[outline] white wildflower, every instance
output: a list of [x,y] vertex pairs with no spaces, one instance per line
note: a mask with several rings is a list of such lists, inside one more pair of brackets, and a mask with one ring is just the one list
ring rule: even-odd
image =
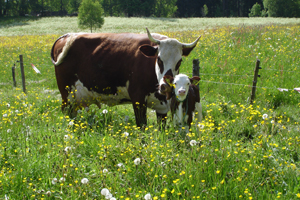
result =
[[139,165],[141,163],[141,159],[140,158],[136,158],[134,161],[134,162],[135,165]]
[[150,193],[147,193],[144,197],[145,200],[151,200],[152,198]]
[[10,105],[8,102],[6,105],[9,109]]
[[114,197],[113,197],[108,200],[118,200]]
[[72,122],[71,120],[68,125],[71,126],[75,125],[74,124],[73,120]]
[[66,152],[70,151],[71,149],[71,147],[67,147],[63,150]]
[[129,133],[128,132],[124,132],[123,135],[124,137],[128,137],[129,135]]
[[204,128],[204,125],[199,123],[198,126],[201,130],[202,129]]
[[45,194],[48,196],[52,195],[51,194],[51,191],[47,191]]
[[6,118],[8,115],[7,114],[3,114],[3,118]]
[[68,135],[64,135],[64,140],[66,140],[70,139],[70,136]]
[[65,182],[66,181],[65,177],[61,177],[59,181],[60,182]]
[[121,168],[122,167],[124,166],[123,163],[118,163],[117,166]]
[[107,188],[103,188],[101,191],[101,195],[105,196],[110,193],[108,189]]
[[197,145],[197,141],[193,140],[191,140],[190,143],[191,146],[193,146]]
[[51,182],[52,182],[53,186],[54,185],[58,182],[57,178],[53,178]]
[[262,118],[264,119],[264,120],[268,118],[268,114],[263,114]]
[[82,184],[88,184],[89,180],[87,178],[83,178],[81,181]]
[[110,192],[106,195],[105,196],[106,199],[111,199],[113,196]]
[[11,133],[11,129],[7,129],[7,133]]
[[104,173],[102,174],[107,174],[108,172],[109,171],[105,168],[105,170],[104,168],[102,172]]

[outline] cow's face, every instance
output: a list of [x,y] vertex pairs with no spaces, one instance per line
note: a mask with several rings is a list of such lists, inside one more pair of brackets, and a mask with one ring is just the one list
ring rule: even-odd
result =
[[154,43],[155,43],[159,46],[156,46],[144,45],[139,48],[143,54],[149,57],[156,57],[155,71],[156,71],[157,78],[160,87],[163,83],[164,85],[164,81],[163,77],[167,75],[171,76],[173,77],[179,73],[179,68],[181,64],[182,58],[182,56],[187,56],[193,49],[196,45],[200,37],[199,37],[192,43],[188,44],[180,43],[178,40],[170,38],[162,40],[158,40],[153,38],[147,28],[148,38]]

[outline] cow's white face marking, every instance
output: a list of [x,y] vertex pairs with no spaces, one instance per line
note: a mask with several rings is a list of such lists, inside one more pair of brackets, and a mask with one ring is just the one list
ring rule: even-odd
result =
[[[90,106],[92,104],[96,104],[99,108],[101,107],[101,103],[107,104],[108,106],[112,106],[119,105],[122,100],[125,99],[131,100],[130,99],[127,89],[129,85],[129,81],[127,81],[126,86],[127,87],[117,87],[118,92],[116,93],[118,94],[113,94],[107,95],[98,93],[94,91],[89,91],[83,84],[80,80],[77,80],[74,86],[72,86],[71,91],[68,96],[68,100],[71,102],[81,106],[86,107]],[[132,102],[127,102],[130,103]]]
[[179,71],[178,68],[176,71],[176,66],[178,65],[181,60],[182,56],[182,45],[178,40],[174,39],[167,39],[165,40],[161,40],[158,49],[158,59],[160,59],[163,65],[163,72],[159,64],[157,60],[156,64],[156,68],[155,69],[159,84],[160,85],[164,83],[163,78],[169,70],[173,74],[168,74],[172,76],[173,76],[177,75]]
[[160,100],[155,97],[154,93],[151,93],[147,99],[147,107],[155,110],[160,114],[166,114],[169,110],[170,108],[169,101],[165,102],[161,102]]
[[173,83],[175,86],[175,94],[178,100],[180,101],[184,101],[187,95],[188,95],[189,87],[191,83],[189,78],[188,76],[183,74],[180,74],[175,76]]

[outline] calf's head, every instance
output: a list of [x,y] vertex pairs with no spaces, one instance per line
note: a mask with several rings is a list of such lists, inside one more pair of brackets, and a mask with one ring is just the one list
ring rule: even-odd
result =
[[155,69],[158,82],[160,87],[164,82],[163,76],[169,75],[173,77],[179,73],[179,69],[182,60],[182,56],[188,56],[191,51],[193,50],[201,36],[200,36],[193,42],[188,44],[184,43],[180,43],[179,41],[175,39],[169,38],[162,40],[155,39],[150,33],[148,29],[146,28],[149,40],[157,45],[156,46],[144,45],[140,46],[140,50],[145,56],[150,57],[156,57]]
[[162,85],[167,85],[161,89],[160,90],[161,93],[166,95],[167,99],[169,99],[172,94],[173,93],[172,88],[174,88],[174,94],[176,97],[178,101],[184,101],[186,98],[187,97],[190,85],[192,84],[196,85],[199,81],[201,79],[197,76],[190,78],[187,75],[183,74],[179,74],[174,77],[174,78],[170,76],[164,76],[164,84]]

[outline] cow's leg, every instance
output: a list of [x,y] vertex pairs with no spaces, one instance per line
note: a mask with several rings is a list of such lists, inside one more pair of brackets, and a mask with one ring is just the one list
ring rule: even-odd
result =
[[139,101],[135,101],[134,99],[132,100],[133,106],[133,107],[135,115],[136,123],[138,127],[143,127],[147,125],[147,121],[146,112],[147,111],[146,102],[141,100]]

